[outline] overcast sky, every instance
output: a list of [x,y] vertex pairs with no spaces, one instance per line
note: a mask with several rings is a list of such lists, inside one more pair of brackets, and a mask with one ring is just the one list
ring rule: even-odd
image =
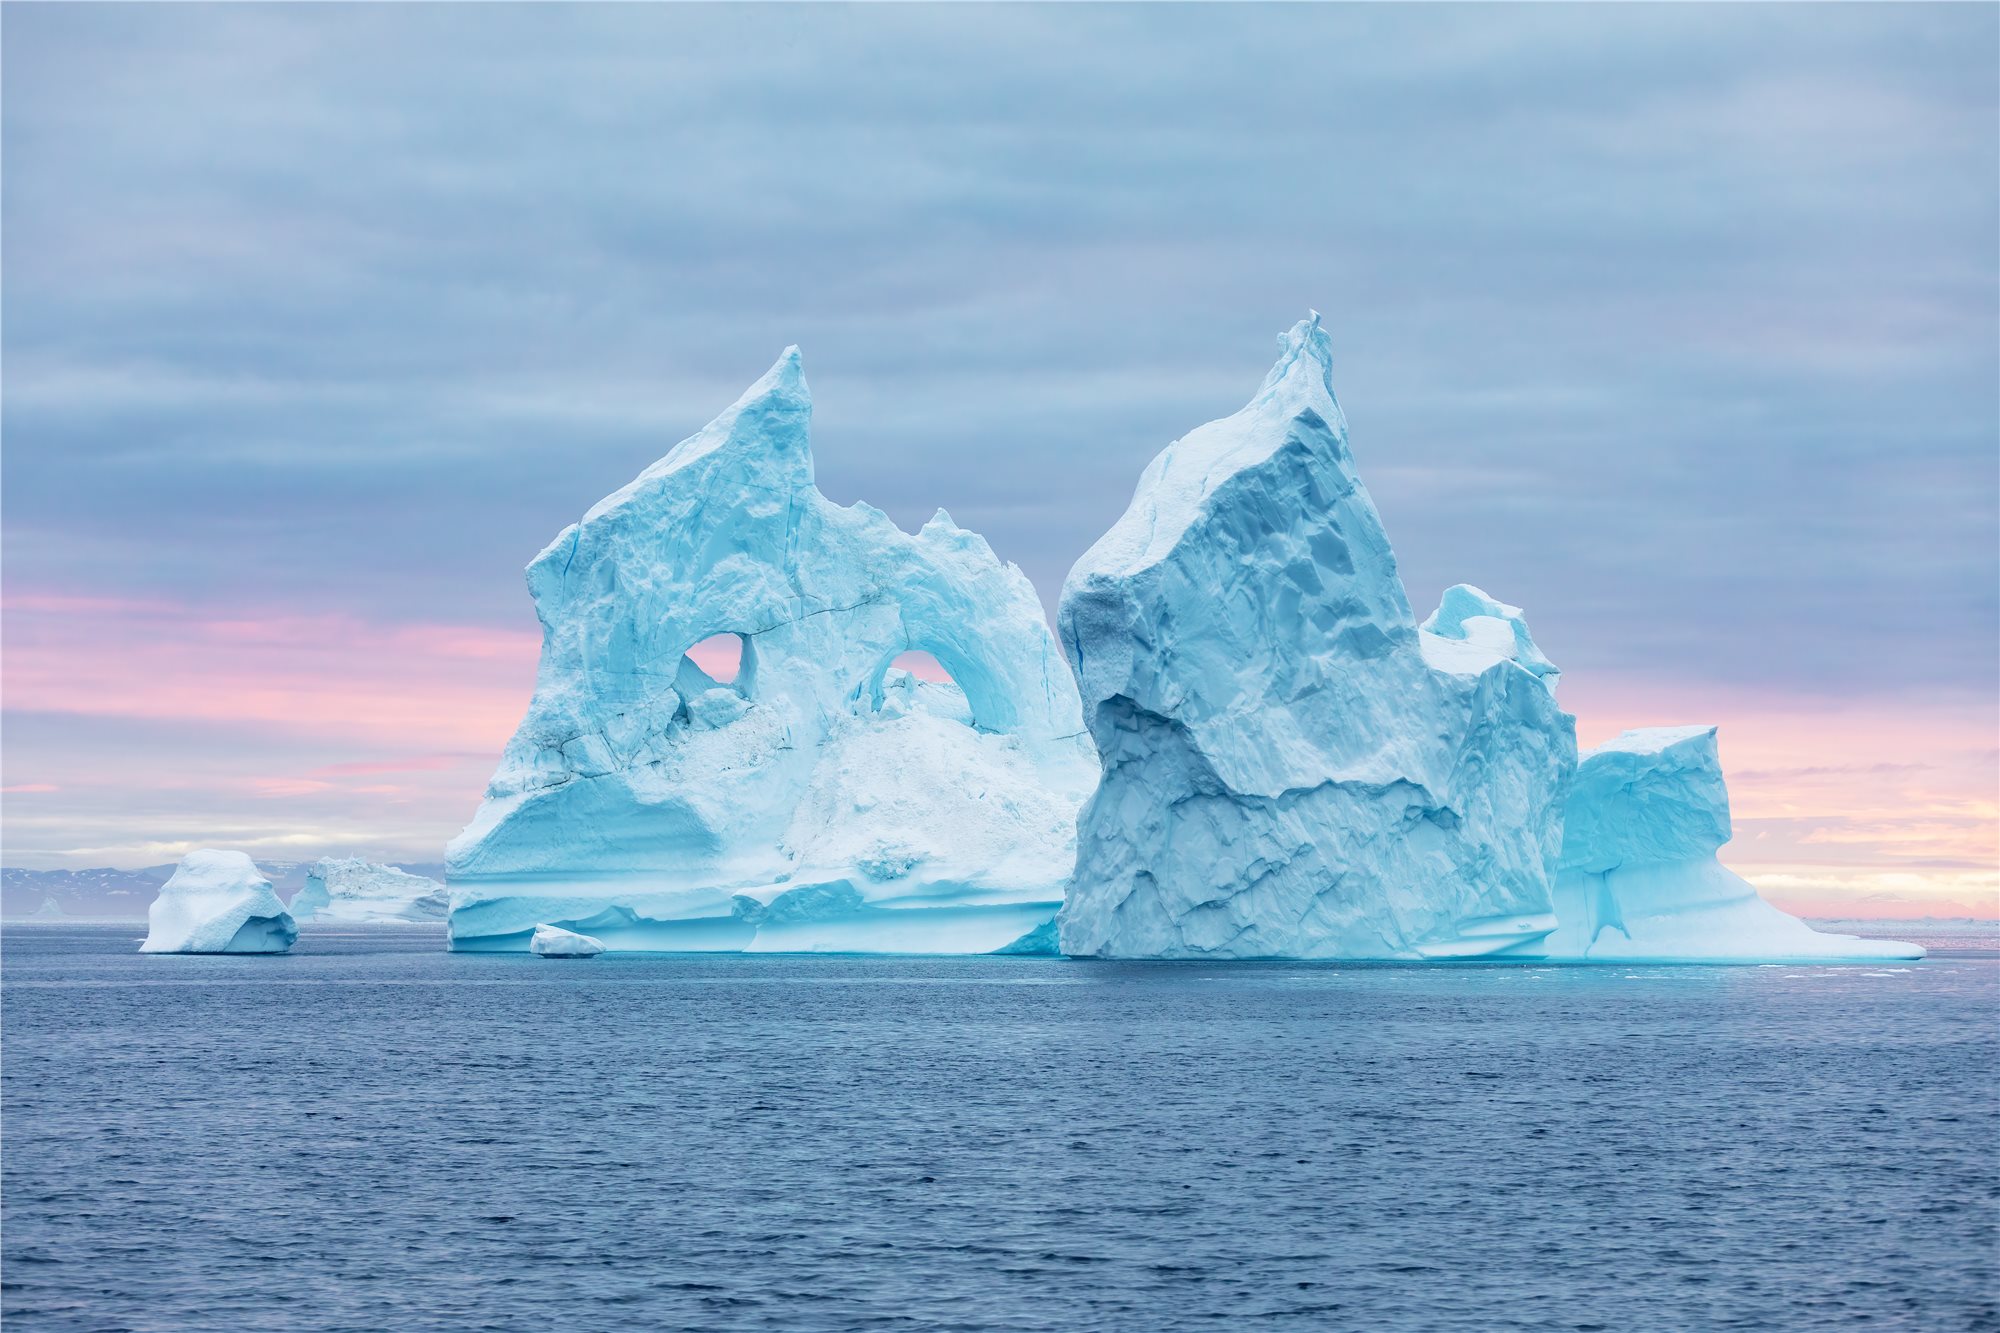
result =
[[[1995,7],[628,7],[10,6],[4,13],[4,553],[9,864],[142,863],[190,839],[424,857],[462,824],[532,681],[534,622],[520,570],[549,537],[731,401],[790,342],[805,349],[821,489],[915,526],[941,505],[1025,569],[1052,608],[1068,565],[1119,515],[1142,465],[1169,440],[1247,399],[1295,318],[1324,311],[1356,458],[1384,516],[1420,615],[1460,579],[1522,605],[1578,709],[1714,699],[1716,715],[1866,716],[1876,750],[1857,756],[1828,721],[1816,765],[1932,762],[1901,749],[1956,738],[1956,851],[1932,857],[1974,871],[1991,836],[2000,544],[2000,118]],[[430,786],[342,781],[320,770],[419,760]]]

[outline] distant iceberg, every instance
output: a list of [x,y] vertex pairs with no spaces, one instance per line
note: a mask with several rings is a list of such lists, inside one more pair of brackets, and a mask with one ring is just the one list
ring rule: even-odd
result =
[[1533,954],[1556,925],[1551,894],[1565,793],[1575,758],[1574,721],[1553,700],[1554,668],[1534,645],[1518,610],[1462,586],[1419,629],[1374,505],[1356,473],[1331,383],[1332,347],[1316,315],[1280,339],[1282,354],[1250,405],[1173,443],[1146,468],[1129,509],[1074,567],[1062,593],[1058,623],[1101,761],[1100,784],[1080,819],[1077,868],[1060,921],[1061,949],[1073,955],[1143,958],[1442,958]]
[[188,853],[149,908],[149,932],[139,951],[150,953],[203,953],[270,954],[287,952],[297,938],[297,926],[269,883],[246,854],[237,851],[199,850]]
[[390,922],[444,922],[450,905],[444,885],[435,880],[357,858],[323,858],[308,870],[305,884],[289,907],[297,922],[385,923]]
[[1582,756],[1567,804],[1561,870],[1555,889],[1559,927],[1547,943],[1549,957],[1598,961],[1695,960],[1919,959],[1926,955],[1919,945],[1819,932],[1761,899],[1753,886],[1721,865],[1716,854],[1732,835],[1727,792],[1719,761],[1715,726],[1632,730]]
[[[527,571],[544,638],[536,692],[471,824],[448,848],[451,944],[458,950],[525,950],[542,923],[593,935],[611,949],[973,953],[1046,943],[1074,859],[1075,815],[1096,774],[1074,684],[1026,577],[941,511],[913,536],[867,505],[836,507],[815,488],[809,441],[810,398],[795,347],[729,409],[557,537]],[[953,681],[922,681],[896,663],[906,651],[928,652]]]

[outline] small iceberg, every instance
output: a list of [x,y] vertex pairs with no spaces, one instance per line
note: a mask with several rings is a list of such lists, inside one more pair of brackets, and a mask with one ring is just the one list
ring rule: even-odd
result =
[[1561,868],[1554,891],[1560,925],[1547,942],[1549,957],[1598,961],[1753,961],[1918,960],[1927,952],[1917,944],[1818,931],[1762,899],[1755,887],[1720,864],[1716,854],[1733,836],[1728,798],[1713,725],[1630,730],[1582,756],[1567,802]]
[[287,953],[297,938],[297,925],[269,883],[245,853],[203,849],[188,853],[149,908],[149,933],[139,950],[146,953],[249,954]]
[[557,959],[581,959],[593,957],[605,951],[606,945],[592,937],[541,923],[534,930],[529,947],[531,952],[539,957]]

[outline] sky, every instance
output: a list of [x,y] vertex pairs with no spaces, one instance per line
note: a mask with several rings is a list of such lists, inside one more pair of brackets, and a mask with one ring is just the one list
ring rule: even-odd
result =
[[805,349],[820,488],[916,527],[940,505],[1026,571],[1052,610],[1067,568],[1123,510],[1141,467],[1170,440],[1243,404],[1306,309],[1324,312],[1356,459],[1393,540],[1419,616],[1459,580],[1525,607],[1587,745],[1635,725],[1718,722],[1738,832],[1723,858],[1783,904],[1825,915],[1995,914],[2000,737],[2000,10],[1990,6],[8,6],[1,12],[0,409],[0,858],[31,867],[155,864],[208,844],[280,860],[334,853],[433,863],[467,818],[531,691],[539,636],[520,571],[550,537],[732,401],[791,342]]

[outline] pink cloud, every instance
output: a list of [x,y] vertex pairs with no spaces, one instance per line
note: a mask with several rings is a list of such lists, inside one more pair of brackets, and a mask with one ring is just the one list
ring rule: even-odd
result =
[[703,639],[687,650],[686,657],[713,679],[726,683],[734,681],[740,672],[743,643],[741,636],[731,633],[720,633]]
[[1937,693],[1898,699],[1838,699],[1787,692],[1690,686],[1683,683],[1601,678],[1562,685],[1563,704],[1578,715],[1579,741],[1587,748],[1631,726],[1716,723],[1736,833],[1721,858],[1788,909],[1812,915],[1993,915],[2000,911],[2000,752],[1993,747],[1997,710],[1993,699]]
[[351,741],[371,738],[432,753],[447,750],[497,752],[526,707],[540,646],[539,634],[447,625],[381,626],[343,615],[215,618],[186,609],[172,615],[159,604],[47,595],[13,595],[7,599],[6,705],[10,710],[153,719],[261,724],[290,732]]
[[311,776],[321,777],[336,776],[359,776],[392,773],[445,770],[465,761],[470,756],[462,755],[438,754],[376,760],[343,762],[324,765],[313,770]]
[[257,793],[264,796],[282,798],[318,795],[334,789],[334,784],[308,779],[278,777],[253,779],[251,785]]
[[930,652],[923,650],[908,650],[894,657],[891,666],[907,671],[920,680],[934,683],[949,682],[954,679]]
[[[165,770],[37,767],[50,779],[0,788],[11,795],[74,793],[80,823],[118,792],[181,794],[204,808],[234,799],[304,820],[339,808],[360,821],[389,810],[434,831],[439,846],[463,823],[532,691],[540,634],[451,624],[379,625],[342,615],[217,615],[160,600],[80,596],[33,590],[6,595],[5,705],[9,710],[259,727],[289,756],[283,772],[257,772],[228,749],[186,757]],[[1717,723],[1737,833],[1722,857],[1788,909],[1817,915],[1980,914],[2000,913],[2000,768],[1994,700],[1942,695],[1852,700],[1631,678],[1573,676],[1562,685],[1562,703],[1579,717],[1579,740],[1588,747],[1632,726]],[[709,673],[722,677],[735,663],[728,645],[703,645],[693,655]],[[925,679],[946,678],[931,658],[907,653],[896,662]]]
[[0,613],[45,612],[61,614],[113,614],[179,616],[185,609],[168,601],[44,593],[22,593],[8,592],[0,601]]

